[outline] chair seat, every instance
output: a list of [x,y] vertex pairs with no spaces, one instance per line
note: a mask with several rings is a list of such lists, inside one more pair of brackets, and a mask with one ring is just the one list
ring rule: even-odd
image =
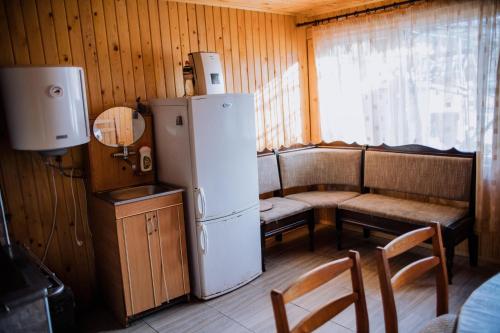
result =
[[308,191],[294,194],[286,196],[285,198],[300,201],[308,204],[315,208],[336,208],[338,204],[346,200],[351,199],[359,195],[360,194],[356,192],[342,191]]
[[451,333],[455,332],[456,325],[457,321],[457,316],[453,314],[446,314],[435,318],[428,323],[426,325],[419,333]]
[[339,204],[339,208],[355,212],[386,218],[413,223],[425,225],[430,222],[438,222],[443,226],[448,226],[466,216],[467,214],[467,209],[418,201],[396,198],[388,196],[370,193],[361,195],[352,199],[345,201]]
[[274,197],[263,200],[260,200],[272,204],[272,209],[260,212],[260,216],[261,222],[267,224],[285,218],[308,210],[312,208],[309,204],[294,200],[278,197]]

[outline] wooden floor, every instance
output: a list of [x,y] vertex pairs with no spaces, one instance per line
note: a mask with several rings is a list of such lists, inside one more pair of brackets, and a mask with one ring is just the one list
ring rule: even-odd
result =
[[[189,304],[180,304],[150,315],[134,323],[127,329],[120,332],[208,332],[227,333],[250,332],[275,332],[272,308],[269,293],[274,288],[283,288],[300,275],[317,266],[332,260],[346,255],[346,251],[337,251],[334,245],[334,234],[332,228],[320,228],[317,233],[316,252],[308,252],[307,247],[307,238],[304,230],[298,230],[286,235],[280,244],[270,239],[266,253],[267,272],[244,287],[216,299],[205,302],[193,301]],[[422,325],[435,316],[435,304],[434,279],[430,274],[411,286],[400,290],[396,293],[400,332],[418,332]],[[371,332],[384,332],[383,314],[375,258],[375,246],[382,244],[382,240],[373,238],[366,240],[358,232],[345,233],[345,248],[359,250],[361,255],[363,279],[367,296],[367,303]],[[482,265],[472,269],[465,258],[456,256],[454,282],[450,287],[450,313],[457,313],[469,294],[483,282],[500,270],[496,266]],[[287,311],[292,325],[313,309],[331,299],[347,293],[350,289],[350,278],[347,272],[307,296],[302,297],[287,306]],[[120,328],[105,309],[98,308],[80,319],[80,326],[83,332],[114,331]],[[355,332],[354,310],[352,306],[320,328],[317,332]],[[414,253],[394,258],[392,267],[394,271],[423,255]]]

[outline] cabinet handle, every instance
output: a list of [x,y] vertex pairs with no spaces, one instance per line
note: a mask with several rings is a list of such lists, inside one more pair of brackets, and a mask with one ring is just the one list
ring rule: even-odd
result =
[[154,231],[157,232],[159,228],[158,216],[157,218],[156,214],[153,218],[154,222]]

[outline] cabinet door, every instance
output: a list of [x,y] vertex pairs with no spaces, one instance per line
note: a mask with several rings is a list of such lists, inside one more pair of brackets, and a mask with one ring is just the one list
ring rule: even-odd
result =
[[151,241],[150,239],[154,232],[153,227],[153,213],[147,213],[123,218],[121,221],[121,230],[123,242],[123,249],[122,268],[125,292],[127,315],[136,314],[155,307],[154,283],[153,278],[151,260]]
[[183,208],[182,204],[157,210],[156,214],[155,229],[157,229],[160,255],[160,259],[161,275],[159,281],[159,293],[164,301],[168,301],[177,297],[188,294],[190,290],[189,285],[188,264],[187,259]]

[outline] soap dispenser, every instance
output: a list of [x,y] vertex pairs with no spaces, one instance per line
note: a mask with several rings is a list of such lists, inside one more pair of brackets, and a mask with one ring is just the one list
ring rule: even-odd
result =
[[151,148],[147,146],[144,146],[139,149],[140,164],[140,168],[141,172],[147,172],[152,170],[152,169]]

